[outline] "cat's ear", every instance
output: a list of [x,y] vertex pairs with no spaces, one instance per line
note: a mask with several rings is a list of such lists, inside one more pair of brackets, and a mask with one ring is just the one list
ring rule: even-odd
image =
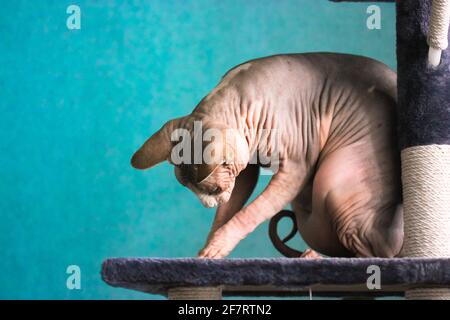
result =
[[173,131],[179,128],[180,122],[182,118],[178,118],[170,121],[165,124],[160,130],[153,135],[139,148],[133,156],[131,160],[131,164],[134,168],[139,169],[147,169],[152,167],[168,159],[170,155],[172,145],[170,138]]

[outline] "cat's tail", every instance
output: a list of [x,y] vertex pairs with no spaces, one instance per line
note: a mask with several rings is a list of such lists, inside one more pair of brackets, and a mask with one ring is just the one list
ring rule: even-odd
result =
[[[301,257],[303,253],[288,246],[285,243],[294,237],[298,230],[297,228],[296,217],[293,211],[286,210],[282,210],[270,219],[269,226],[269,236],[274,247],[282,254],[287,257],[292,258],[296,258]],[[291,232],[282,240],[280,238],[277,232],[278,222],[285,217],[289,217],[292,221],[293,225]]]

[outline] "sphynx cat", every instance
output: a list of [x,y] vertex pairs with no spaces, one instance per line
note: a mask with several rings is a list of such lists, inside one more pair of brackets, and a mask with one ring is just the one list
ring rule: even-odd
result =
[[[230,70],[214,90],[203,99],[190,115],[169,121],[133,155],[132,164],[135,168],[146,169],[166,160],[171,162],[171,152],[174,147],[172,133],[179,128],[192,132],[194,121],[201,121],[203,128],[231,129],[235,133],[225,140],[211,140],[208,145],[217,151],[227,147],[226,155],[210,163],[175,164],[175,173],[178,180],[193,191],[206,207],[219,206],[205,246],[198,255],[204,258],[222,258],[228,255],[236,245],[264,221],[273,217],[290,203],[296,217],[297,227],[304,240],[310,247],[305,256],[317,256],[313,250],[328,256],[343,257],[393,257],[399,254],[403,241],[403,218],[400,175],[400,156],[396,140],[396,74],[384,64],[362,56],[328,53],[300,54],[280,55],[249,61]],[[273,153],[271,134],[262,134],[275,129],[279,138],[277,168],[266,188],[249,204],[245,206],[257,182],[261,163],[248,164],[260,148]]]

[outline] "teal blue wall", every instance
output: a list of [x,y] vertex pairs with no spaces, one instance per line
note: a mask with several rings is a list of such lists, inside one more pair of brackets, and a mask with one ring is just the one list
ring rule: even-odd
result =
[[[101,261],[107,257],[122,256],[184,257],[195,255],[204,242],[214,211],[203,208],[194,195],[177,183],[168,163],[146,172],[134,171],[128,163],[133,151],[167,119],[187,114],[229,68],[246,60],[278,53],[313,51],[334,51],[368,55],[383,61],[395,68],[395,20],[393,4],[382,5],[382,30],[366,29],[366,4],[333,4],[323,0],[179,0],[117,1],[47,0],[32,1],[4,0],[0,15],[0,298],[48,299],[145,298],[151,296],[108,287],[99,278]],[[265,224],[243,241],[233,253],[233,257],[279,256],[266,237],[267,229]],[[71,31],[66,28],[66,8],[74,2],[82,9],[82,30]],[[66,287],[66,267],[71,264],[80,265],[82,273],[82,290],[69,291]],[[262,178],[259,191],[268,179]]]

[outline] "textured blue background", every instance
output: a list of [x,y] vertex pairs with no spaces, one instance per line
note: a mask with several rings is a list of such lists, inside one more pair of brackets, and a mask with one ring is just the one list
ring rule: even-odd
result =
[[[381,60],[395,68],[395,18],[393,4],[382,4],[382,30],[366,29],[366,4],[336,4],[321,0],[228,0],[78,1],[48,0],[30,1],[2,0],[0,27],[0,298],[50,299],[147,298],[151,296],[106,286],[99,278],[101,260],[114,256],[150,256],[165,257],[194,256],[204,242],[214,211],[202,208],[195,196],[177,183],[168,163],[146,172],[134,171],[128,163],[133,151],[166,120],[189,113],[200,99],[211,89],[228,69],[246,60],[278,53],[313,51],[332,51],[362,54]],[[267,237],[267,225],[263,225],[243,241],[233,253],[232,257],[278,256]],[[82,9],[82,30],[71,31],[66,28],[66,8],[74,2]],[[66,289],[66,267],[71,264],[80,265],[82,272],[82,291]],[[259,191],[268,179],[262,178]]]

